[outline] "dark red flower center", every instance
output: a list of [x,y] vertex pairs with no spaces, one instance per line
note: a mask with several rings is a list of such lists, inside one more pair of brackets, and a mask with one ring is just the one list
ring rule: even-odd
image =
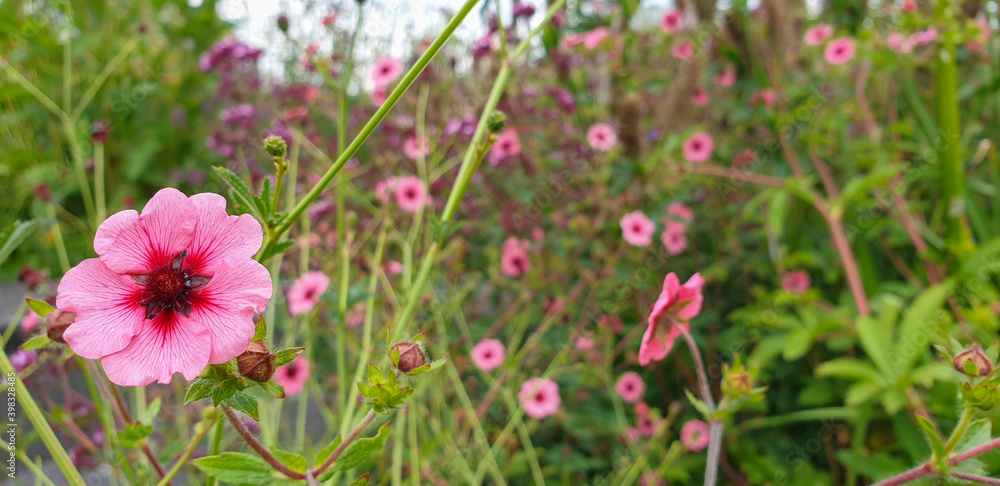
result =
[[146,319],[154,319],[162,311],[175,310],[186,316],[190,316],[191,310],[190,293],[205,286],[209,281],[208,277],[192,276],[193,270],[190,266],[186,265],[183,260],[187,253],[186,250],[174,258],[170,263],[163,264],[154,268],[146,275],[141,275],[133,277],[142,288],[140,304],[146,308]]
[[541,391],[537,392],[533,400],[537,403],[543,403],[546,401],[546,397],[544,395]]
[[487,351],[483,353],[483,358],[488,359],[492,358],[492,352],[488,351]]

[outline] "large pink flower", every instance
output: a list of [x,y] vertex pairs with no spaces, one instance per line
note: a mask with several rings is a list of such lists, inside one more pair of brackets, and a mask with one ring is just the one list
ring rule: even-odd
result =
[[622,230],[625,241],[631,245],[642,247],[649,246],[652,242],[653,235],[655,228],[655,223],[648,218],[642,211],[637,210],[626,214],[620,219],[620,226]]
[[498,367],[503,363],[505,356],[505,347],[499,340],[493,339],[485,339],[474,346],[471,351],[471,357],[475,365],[483,371],[488,372]]
[[646,385],[640,375],[632,370],[623,374],[617,381],[615,385],[615,389],[625,403],[635,403],[642,399],[646,389]]
[[296,280],[287,292],[289,311],[291,315],[296,315],[307,313],[312,310],[319,301],[321,297],[328,289],[330,282],[330,278],[322,272],[313,271],[315,272],[309,272]]
[[244,352],[255,332],[254,315],[264,310],[272,294],[270,273],[252,258],[262,243],[261,227],[250,215],[230,216],[225,211],[226,199],[209,192],[188,197],[174,188],[161,189],[138,214],[135,210],[120,211],[103,222],[97,230],[94,246],[99,258],[85,260],[65,274],[58,287],[57,308],[78,315],[63,335],[74,352],[87,359],[100,359],[111,381],[124,386],[143,386],[155,381],[170,383],[174,372],[178,372],[191,381],[209,364],[224,363]]
[[529,379],[524,382],[518,395],[519,402],[529,417],[541,419],[553,414],[557,411],[561,403],[561,398],[559,394],[559,387],[557,383],[550,379],[537,377]]
[[671,271],[665,278],[662,291],[652,308],[648,320],[648,327],[643,335],[638,356],[640,365],[645,366],[652,361],[659,361],[666,357],[672,348],[674,340],[681,334],[680,328],[689,329],[687,321],[700,313],[703,298],[702,291],[704,281],[700,274],[694,274],[685,284],[680,285],[677,275]]
[[284,388],[286,396],[292,396],[301,392],[305,386],[309,376],[310,370],[310,366],[309,361],[301,354],[287,364],[276,369],[273,378],[276,383]]
[[389,84],[396,80],[402,72],[404,68],[404,63],[400,60],[387,55],[378,59],[373,66],[372,79],[376,87],[384,88]]

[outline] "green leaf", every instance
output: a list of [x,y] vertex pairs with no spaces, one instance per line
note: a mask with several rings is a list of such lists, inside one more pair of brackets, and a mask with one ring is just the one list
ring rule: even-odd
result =
[[937,317],[937,311],[941,309],[953,289],[953,281],[949,280],[925,290],[917,297],[904,314],[901,322],[899,342],[896,347],[897,351],[897,359],[901,366],[900,370],[904,372],[909,370],[920,355],[925,353],[932,336],[940,332],[939,327],[941,322]]
[[222,403],[242,412],[243,412],[255,420],[259,421],[260,419],[258,403],[257,399],[241,391],[236,391],[228,398],[222,401]]
[[318,466],[325,462],[332,454],[335,449],[339,446],[342,441],[342,437],[338,436],[335,439],[318,451],[314,459],[314,466]]
[[46,317],[50,313],[55,310],[51,305],[44,301],[39,300],[30,298],[27,298],[26,300],[29,307],[37,314],[42,317]]
[[286,241],[272,245],[266,252],[261,255],[261,261],[263,262],[279,254],[283,253],[294,245],[295,241],[288,240],[290,241]]
[[364,464],[383,448],[388,439],[391,423],[385,423],[379,430],[376,436],[369,438],[365,438],[359,439],[352,443],[345,450],[335,463],[333,469],[340,470],[346,470],[355,468]]
[[53,342],[48,336],[43,334],[44,335],[38,335],[31,338],[23,344],[22,343],[21,349],[27,351],[35,350],[40,349],[53,343]]
[[792,361],[802,357],[809,351],[813,343],[813,336],[809,329],[800,328],[789,333],[786,338],[785,347],[783,354],[784,361]]
[[816,368],[815,373],[817,377],[833,377],[844,378],[874,382],[878,382],[882,381],[878,370],[869,363],[858,359],[850,358],[838,358],[823,363]]
[[271,179],[269,177],[265,177],[263,182],[261,194],[261,198],[265,206],[265,214],[271,214],[274,209],[271,204],[273,200],[273,188]]
[[295,348],[288,348],[281,350],[276,353],[275,367],[279,367],[284,365],[292,361],[300,354],[304,351],[305,347],[297,347]]
[[355,480],[348,486],[365,486],[369,484],[370,474],[366,473]]
[[945,362],[934,362],[916,368],[909,373],[909,378],[912,383],[916,383],[929,388],[934,382],[945,381],[954,381],[956,377],[953,367]]
[[955,448],[955,452],[960,453],[985,444],[991,440],[992,425],[990,419],[986,418],[981,418],[971,422],[965,434],[959,441]]
[[690,390],[685,390],[686,395],[689,400],[692,404],[704,417],[710,417],[710,412],[706,404],[701,400],[697,398],[692,394]]
[[853,385],[848,389],[845,395],[845,405],[850,406],[856,406],[867,402],[880,393],[885,388],[876,383],[866,382],[861,382]]
[[139,419],[143,423],[153,423],[153,421],[160,411],[162,402],[161,398],[157,397],[151,402],[147,405],[146,409]]
[[214,388],[215,381],[207,378],[199,378],[191,384],[185,395],[184,406],[190,403],[210,396]]
[[261,214],[250,189],[246,184],[243,179],[225,167],[218,166],[214,166],[215,173],[231,188],[233,197],[237,204],[247,208],[258,219],[262,221],[264,220],[263,214]]
[[230,378],[216,384],[213,389],[212,392],[213,405],[218,405],[242,390],[246,388],[245,384],[242,379]]
[[941,439],[937,434],[936,430],[932,421],[929,419],[919,414],[914,414],[917,419],[918,424],[923,431],[934,452],[934,456],[939,459],[945,458],[946,454],[945,450],[945,446]]
[[121,445],[126,448],[134,448],[136,447],[153,432],[153,426],[140,423],[126,424],[125,430],[118,431],[117,434]]
[[282,399],[286,397],[286,395],[283,387],[279,385],[272,380],[267,381],[259,383],[259,386],[265,390],[268,394],[275,398]]
[[899,172],[903,168],[900,166],[890,166],[888,165],[877,168],[863,176],[851,179],[844,187],[839,197],[831,203],[832,210],[842,213],[847,204],[864,196],[874,187],[885,183]]
[[266,338],[267,332],[267,324],[262,313],[258,318],[255,329],[255,333],[251,341],[260,341]]
[[270,450],[273,455],[291,469],[297,472],[303,473],[306,471],[307,467],[306,459],[301,455],[271,447]]
[[37,220],[30,220],[22,222],[16,222],[4,228],[0,235],[0,264],[1,266],[14,250],[28,238],[38,225]]
[[895,382],[897,374],[889,357],[894,355],[890,334],[891,329],[880,329],[881,325],[876,320],[869,317],[861,317],[856,322],[856,327],[860,341],[870,359],[874,362],[881,374],[890,382]]
[[194,460],[193,464],[206,474],[215,477],[222,482],[245,485],[268,485],[273,483],[276,475],[270,465],[258,456],[246,453],[228,452],[220,455],[204,457]]

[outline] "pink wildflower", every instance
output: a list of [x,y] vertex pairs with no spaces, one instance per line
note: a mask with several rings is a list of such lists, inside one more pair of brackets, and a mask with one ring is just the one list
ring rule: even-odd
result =
[[930,27],[924,30],[914,33],[909,38],[916,46],[920,46],[930,44],[937,40],[938,36],[937,29]]
[[681,11],[675,9],[665,13],[660,22],[660,28],[665,32],[669,34],[677,34],[683,29],[683,15]]
[[574,343],[575,348],[580,351],[591,351],[594,347],[594,343],[593,339],[586,337],[582,336],[578,336]]
[[283,387],[286,395],[286,397],[296,395],[302,391],[308,379],[310,372],[310,364],[304,355],[300,354],[289,363],[276,369],[273,376],[274,382]]
[[540,419],[544,418],[555,413],[561,404],[561,398],[559,394],[559,388],[558,384],[550,379],[537,377],[526,380],[522,385],[518,398],[521,405],[529,417]]
[[655,229],[655,223],[645,216],[643,212],[637,210],[626,214],[620,219],[620,226],[623,233],[623,237],[628,244],[635,246],[642,247],[649,246],[652,242],[653,233]]
[[583,38],[582,43],[585,48],[589,50],[592,50],[599,46],[601,42],[610,37],[611,33],[610,29],[607,27],[599,27],[583,34]]
[[667,213],[669,216],[673,216],[684,222],[689,223],[693,221],[694,217],[693,211],[687,206],[679,202],[672,202],[667,209]]
[[811,282],[809,274],[803,270],[797,270],[786,273],[782,278],[782,289],[788,291],[800,294],[805,292],[810,288]]
[[403,150],[408,157],[414,160],[418,160],[422,159],[428,155],[430,151],[429,144],[429,140],[425,137],[423,137],[418,141],[416,137],[409,137],[404,141]]
[[686,249],[687,244],[686,231],[686,225],[676,221],[667,221],[660,238],[666,250],[672,257],[683,253]]
[[321,297],[328,289],[330,282],[330,278],[321,272],[309,272],[296,280],[287,292],[289,311],[292,316],[307,313],[312,310],[319,301]]
[[512,277],[519,277],[531,268],[531,262],[527,253],[527,244],[522,240],[512,237],[507,239],[501,247],[501,270],[503,274]]
[[724,88],[731,86],[736,82],[736,73],[735,68],[731,65],[727,65],[713,76],[713,82],[716,86]]
[[404,63],[400,60],[387,55],[378,59],[373,65],[372,80],[376,87],[385,87],[397,79],[404,69]]
[[887,44],[890,50],[894,52],[904,54],[912,52],[914,46],[912,40],[898,33],[892,32],[887,37]]
[[491,165],[495,166],[510,157],[519,155],[521,151],[521,146],[517,131],[513,128],[508,128],[497,135],[497,140],[491,148],[489,156],[489,161]]
[[655,433],[661,419],[657,419],[652,413],[648,405],[644,402],[640,402],[635,405],[636,419],[636,425],[642,437],[652,437]]
[[686,139],[682,145],[682,154],[687,161],[693,163],[702,163],[707,161],[711,158],[714,151],[714,143],[712,138],[707,132],[696,132]]
[[680,328],[689,329],[687,321],[700,313],[703,299],[702,292],[704,280],[697,272],[685,284],[680,285],[677,275],[671,271],[665,278],[662,291],[652,308],[648,320],[648,326],[642,338],[639,353],[639,365],[646,366],[652,361],[660,361],[671,351],[674,341],[681,332]]
[[604,152],[612,150],[617,143],[617,136],[613,128],[609,125],[605,123],[600,123],[590,127],[587,133],[587,139],[589,144],[593,149]]
[[481,341],[472,348],[471,353],[471,357],[476,367],[485,372],[489,372],[498,367],[502,364],[505,358],[505,347],[499,340],[493,339],[486,339]]
[[27,334],[32,332],[36,328],[42,318],[35,312],[32,309],[28,308],[27,312],[24,317],[21,323],[21,329],[22,333]]
[[709,429],[708,424],[700,420],[694,419],[688,421],[682,426],[681,435],[681,443],[689,450],[693,452],[699,452],[703,450],[708,446],[709,440]]
[[272,285],[268,270],[252,259],[262,243],[261,227],[250,215],[228,216],[225,197],[205,192],[189,198],[176,189],[166,188],[156,193],[140,214],[132,209],[116,213],[103,222],[97,230],[94,246],[99,258],[85,260],[65,274],[58,287],[57,308],[77,315],[63,336],[75,353],[87,359],[100,359],[110,380],[123,386],[145,386],[153,381],[168,384],[176,371],[191,381],[209,364],[225,363],[244,352],[255,332],[254,315],[263,311],[271,297]]
[[851,38],[845,37],[839,37],[828,44],[824,52],[824,57],[827,62],[832,65],[841,65],[851,60],[855,54],[855,43]]
[[387,100],[388,92],[385,86],[375,86],[373,90],[370,94],[370,97],[373,103],[374,104],[380,106]]
[[400,274],[403,270],[403,265],[399,262],[394,260],[385,264],[383,268],[385,274],[391,276]]
[[685,40],[674,44],[671,48],[671,54],[679,60],[687,60],[693,57],[694,53],[694,46],[692,42],[687,40]]
[[639,374],[633,371],[630,371],[623,374],[617,381],[615,385],[615,389],[625,403],[633,404],[641,400],[646,389],[646,385]]
[[377,183],[374,189],[375,196],[381,203],[385,204],[389,202],[390,198],[396,187],[398,178],[396,177],[389,177]]
[[814,46],[820,45],[832,36],[834,32],[832,26],[824,23],[820,23],[811,27],[805,32],[804,41],[807,45]]
[[427,205],[428,199],[427,187],[419,177],[415,176],[408,176],[398,178],[393,192],[397,203],[404,211],[415,213]]
[[701,107],[707,106],[709,102],[709,96],[708,91],[704,89],[699,87],[694,90],[691,97],[691,101],[692,105],[696,106]]

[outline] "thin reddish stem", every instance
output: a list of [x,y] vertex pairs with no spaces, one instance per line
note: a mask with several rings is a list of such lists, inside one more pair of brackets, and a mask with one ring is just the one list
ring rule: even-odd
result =
[[277,458],[262,444],[257,439],[247,428],[235,413],[231,407],[225,405],[221,405],[221,409],[229,421],[237,432],[250,447],[263,459],[276,470],[280,472],[290,479],[299,480],[305,479],[305,475],[291,469]]

